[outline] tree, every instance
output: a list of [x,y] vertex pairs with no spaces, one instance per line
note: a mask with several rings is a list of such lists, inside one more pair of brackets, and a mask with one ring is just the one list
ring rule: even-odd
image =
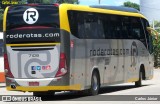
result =
[[63,3],[68,3],[75,4],[79,4],[79,0],[27,0],[28,3],[42,3],[47,4],[60,3],[60,4]]
[[[160,65],[160,35],[159,35],[157,40],[156,41],[153,37],[153,43],[154,55],[155,63],[155,67],[159,67]],[[156,28],[155,29],[159,34],[160,32],[160,21],[154,21],[154,27],[152,28]],[[150,25],[153,26],[153,24]]]
[[64,0],[65,3],[78,4],[79,4],[79,0]]
[[134,2],[126,1],[128,2],[124,2],[123,6],[127,7],[131,7],[136,9],[139,10],[140,10],[140,5],[136,4],[138,3],[132,3]]

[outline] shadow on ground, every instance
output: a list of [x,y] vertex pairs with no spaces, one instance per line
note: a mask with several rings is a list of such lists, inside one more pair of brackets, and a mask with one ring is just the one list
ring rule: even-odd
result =
[[[102,97],[107,95],[101,95],[93,96],[87,96],[84,91],[83,93],[81,92],[63,92],[65,93],[55,94],[55,96],[44,96],[42,97],[42,101],[62,101],[66,100],[71,101],[100,101],[101,96]],[[112,86],[104,87],[100,89],[99,94],[111,93],[114,92],[126,90],[131,89],[138,88],[133,85],[128,85],[122,86],[122,85],[120,86]],[[145,85],[141,87],[149,86],[151,85]],[[106,96],[109,96],[110,96],[110,95],[109,95]],[[113,96],[115,95],[111,95],[112,96]]]

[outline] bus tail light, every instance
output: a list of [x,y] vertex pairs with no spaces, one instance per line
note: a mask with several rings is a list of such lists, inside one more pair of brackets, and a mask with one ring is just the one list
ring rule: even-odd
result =
[[34,3],[30,3],[25,5],[29,6],[38,6],[40,4]]
[[52,4],[57,7],[59,7],[60,4],[56,3]]
[[4,63],[5,75],[8,77],[13,78],[13,74],[11,73],[9,65],[8,58],[7,54],[4,54]]
[[57,77],[59,77],[66,74],[67,72],[66,60],[66,56],[63,52],[62,54],[61,52],[60,57],[59,70],[57,71],[56,76]]

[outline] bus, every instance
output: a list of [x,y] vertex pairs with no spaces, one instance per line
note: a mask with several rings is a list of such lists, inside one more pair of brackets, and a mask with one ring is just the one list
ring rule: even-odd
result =
[[3,28],[4,34],[4,43],[5,41],[4,56],[5,70],[6,86],[7,90],[15,91],[32,92],[34,96],[41,95],[48,95],[53,94],[58,91],[84,91],[91,95],[97,95],[101,87],[116,84],[131,82],[135,82],[135,86],[138,87],[142,86],[142,80],[148,80],[153,78],[153,66],[154,62],[153,55],[152,37],[147,29],[149,26],[147,19],[140,13],[136,10],[132,8],[111,6],[100,5],[86,6],[70,4],[63,4],[59,5],[55,4],[51,5],[33,4],[27,4],[25,5],[10,6],[6,8],[4,14]]
[[4,47],[3,40],[3,32],[0,32],[0,83],[4,83],[5,79],[4,74],[4,64],[3,51],[3,45]]

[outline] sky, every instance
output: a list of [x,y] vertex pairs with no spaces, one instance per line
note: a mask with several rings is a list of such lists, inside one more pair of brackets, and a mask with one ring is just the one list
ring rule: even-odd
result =
[[[123,3],[127,1],[133,2],[139,4],[140,4],[140,0],[100,0],[102,2],[99,4],[104,5],[118,6],[123,5]],[[98,2],[99,0],[79,0],[80,2],[80,4],[85,5],[96,5],[100,2]]]

